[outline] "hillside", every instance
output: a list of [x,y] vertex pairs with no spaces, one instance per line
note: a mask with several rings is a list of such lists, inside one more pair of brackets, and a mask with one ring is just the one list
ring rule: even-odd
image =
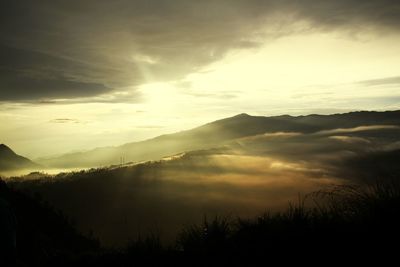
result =
[[[43,200],[39,195],[29,196],[17,190],[8,187],[4,181],[0,179],[0,213],[1,237],[0,266],[63,266],[68,262],[73,262],[78,256],[99,249],[98,243],[95,239],[84,236],[75,229],[68,218],[61,212],[53,208],[48,202]],[[11,249],[4,235],[5,231],[9,231],[7,237],[12,237],[11,232],[17,233],[14,234],[16,249]],[[15,257],[19,265],[11,265],[10,261],[15,263]]]
[[[388,265],[397,259],[397,247],[394,242],[400,238],[400,188],[398,180],[377,179],[373,184],[361,184],[349,186],[337,186],[311,194],[277,213],[266,212],[252,218],[216,216],[204,217],[202,221],[195,224],[188,224],[180,228],[173,245],[167,246],[160,242],[160,233],[144,234],[133,239],[125,246],[118,249],[107,249],[99,247],[95,240],[83,236],[77,233],[63,216],[55,212],[45,203],[0,184],[0,197],[7,199],[14,206],[19,222],[17,233],[18,265],[11,266],[230,266],[258,266],[261,262],[276,263],[320,263],[328,259],[330,263],[356,262],[360,263],[378,261],[384,265]],[[312,202],[319,203],[317,207],[309,206]]]
[[326,130],[331,130],[341,128],[351,128],[360,126],[377,125],[400,125],[400,111],[388,111],[386,112],[354,112],[342,114],[326,115],[291,116],[287,115],[270,117],[256,116],[251,116],[247,114],[240,114],[236,116],[220,120],[189,130],[177,133],[164,135],[151,139],[140,142],[129,143],[116,147],[111,147],[97,148],[93,150],[85,152],[67,154],[59,157],[40,160],[40,163],[46,166],[56,168],[98,167],[119,164],[121,156],[125,158],[125,162],[133,162],[162,159],[162,157],[192,150],[207,149],[220,146],[228,143],[235,139],[268,133],[283,132],[311,133]]
[[235,139],[220,147],[191,151],[158,161],[153,161],[132,165],[107,167],[54,175],[38,175],[37,180],[22,176],[9,179],[9,185],[29,193],[38,192],[51,203],[77,221],[77,227],[83,232],[93,231],[104,245],[122,245],[142,234],[160,232],[163,241],[170,242],[174,240],[182,225],[201,222],[205,214],[209,216],[222,215],[232,215],[244,218],[255,216],[266,210],[279,211],[286,207],[289,201],[296,201],[299,194],[304,195],[333,184],[343,184],[370,181],[380,177],[398,178],[400,174],[400,166],[398,162],[400,151],[400,127],[391,125],[372,125],[360,127],[336,129],[306,133],[282,132],[249,136]]
[[28,159],[15,153],[14,151],[7,146],[3,144],[0,144],[0,171],[6,171],[20,169],[26,169],[35,168],[39,167],[39,165]]

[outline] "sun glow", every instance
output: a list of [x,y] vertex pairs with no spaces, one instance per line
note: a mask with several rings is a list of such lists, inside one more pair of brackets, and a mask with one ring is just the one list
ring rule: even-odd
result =
[[[158,81],[150,67],[158,64],[151,57],[137,56],[132,58],[146,79],[145,84],[118,88],[110,92],[85,101],[67,102],[63,105],[57,104],[4,104],[0,119],[2,126],[2,137],[17,150],[22,150],[28,156],[59,153],[78,149],[83,150],[95,147],[100,143],[104,145],[117,145],[125,142],[141,140],[163,134],[192,128],[211,121],[244,112],[254,115],[265,115],[345,112],[351,110],[374,110],[395,109],[400,107],[400,93],[396,84],[374,82],[370,84],[370,80],[397,76],[400,68],[400,36],[394,35],[351,38],[343,33],[313,33],[283,37],[276,40],[266,40],[262,46],[249,49],[240,49],[228,51],[222,59],[175,80]],[[53,144],[50,149],[42,150],[44,140]],[[60,141],[59,136],[69,136],[70,142]]]
[[400,41],[400,36],[389,36],[375,39],[360,41],[333,34],[308,34],[310,35],[285,37],[265,45],[257,51],[238,51],[230,53],[225,59],[209,66],[202,72],[189,75],[186,80],[199,90],[231,90],[245,92],[247,96],[261,96],[263,100],[270,102],[275,97],[289,99],[300,91],[308,90],[309,93],[314,93],[334,90],[335,97],[349,90],[345,86],[359,81],[368,80],[380,77],[389,77],[398,75],[397,71],[400,67],[400,57],[399,48],[392,45]]

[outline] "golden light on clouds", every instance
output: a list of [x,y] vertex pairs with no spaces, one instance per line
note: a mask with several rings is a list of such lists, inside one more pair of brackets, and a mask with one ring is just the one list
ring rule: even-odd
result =
[[[114,25],[109,29],[120,29],[96,36],[97,25],[84,25],[71,35],[70,43],[71,55],[64,49],[59,53],[44,51],[46,44],[39,50],[35,41],[31,44],[35,49],[10,46],[4,49],[9,54],[21,55],[32,62],[21,62],[6,58],[4,63],[19,71],[5,74],[10,80],[17,74],[19,81],[7,82],[19,88],[3,88],[0,107],[1,138],[11,146],[29,156],[50,155],[78,149],[90,149],[100,144],[104,146],[115,145],[191,128],[213,120],[244,112],[254,115],[298,114],[344,112],[354,110],[387,110],[400,108],[399,78],[400,60],[400,34],[385,21],[367,22],[362,12],[344,24],[320,20],[319,15],[296,5],[262,5],[255,10],[244,4],[227,9],[224,5],[214,4],[210,14],[196,13],[194,17],[199,20],[192,22],[190,16],[181,14],[182,10],[172,8],[170,12],[179,12],[174,20],[167,16],[146,17],[148,10],[133,23],[123,14],[116,20],[113,13],[100,25]],[[330,5],[319,4],[315,8],[327,13]],[[50,74],[43,64],[51,66],[57,75]],[[232,22],[240,17],[234,24],[223,23],[222,17]],[[59,27],[70,27],[73,21],[69,21]],[[67,81],[57,81],[57,76],[66,77]],[[345,8],[346,4],[339,2],[337,9]],[[36,58],[43,58],[42,65],[37,65]],[[60,119],[67,119],[60,123],[50,123]],[[66,45],[55,43],[57,49]],[[204,27],[213,22],[215,27]],[[40,150],[46,143],[47,151]],[[130,32],[125,28],[131,24]],[[91,32],[83,38],[81,34]],[[82,37],[82,45],[77,37]],[[186,10],[190,15],[193,10]]]
[[207,67],[205,73],[199,73],[188,76],[188,80],[194,83],[198,89],[210,90],[222,88],[247,92],[266,92],[272,96],[289,97],[294,93],[301,93],[308,87],[315,86],[307,90],[311,93],[315,92],[319,93],[328,87],[339,90],[332,93],[340,96],[347,88],[342,90],[341,86],[355,86],[351,83],[383,77],[397,76],[400,56],[399,49],[395,44],[400,41],[400,36],[381,37],[376,36],[369,40],[351,39],[343,34],[315,34],[284,37],[265,45],[259,49],[247,51],[237,51],[221,61]]

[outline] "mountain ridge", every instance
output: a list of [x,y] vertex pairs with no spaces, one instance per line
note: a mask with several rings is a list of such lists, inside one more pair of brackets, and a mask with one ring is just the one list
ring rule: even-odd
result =
[[192,150],[202,149],[206,149],[222,145],[234,139],[260,134],[278,132],[293,132],[308,133],[339,128],[348,128],[367,125],[384,124],[389,124],[400,125],[400,110],[379,112],[375,111],[360,111],[345,113],[340,113],[329,115],[321,115],[315,114],[300,116],[283,115],[266,117],[267,116],[253,116],[243,113],[211,122],[191,129],[169,134],[161,135],[147,140],[128,143],[112,147],[100,147],[84,152],[72,153],[49,159],[43,159],[40,163],[47,166],[60,168],[79,167],[93,167],[106,166],[120,163],[121,158],[125,158],[125,162],[134,162],[152,160],[156,160],[166,156]]
[[11,148],[4,144],[0,144],[0,171],[6,171],[18,169],[25,169],[38,167],[40,166],[36,163],[27,158],[22,156],[15,153]]

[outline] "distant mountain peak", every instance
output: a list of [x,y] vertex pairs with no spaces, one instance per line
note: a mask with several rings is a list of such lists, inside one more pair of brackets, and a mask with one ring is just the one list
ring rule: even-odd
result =
[[339,115],[317,115],[297,116],[285,115],[264,117],[266,116],[253,116],[246,113],[241,113],[234,116],[217,120],[192,129],[175,133],[162,135],[157,137],[139,142],[127,143],[123,145],[114,147],[100,147],[86,152],[72,153],[42,160],[41,164],[56,168],[86,168],[113,165],[119,162],[122,156],[130,161],[139,162],[153,160],[157,160],[167,156],[195,150],[220,147],[239,138],[261,135],[267,133],[285,132],[312,133],[324,130],[331,130],[339,128],[350,128],[368,125],[400,125],[400,111],[385,112],[359,113],[347,113]]
[[0,144],[0,149],[9,149],[9,147],[4,144]]
[[233,116],[237,118],[238,117],[250,117],[252,116],[246,113],[240,113],[240,114]]
[[11,148],[4,144],[0,144],[0,170],[5,170],[22,168],[33,167],[37,167],[38,165],[30,160],[26,158],[15,153]]
[[14,155],[15,153],[12,149],[4,144],[0,144],[0,151],[1,155],[7,154],[11,154]]

